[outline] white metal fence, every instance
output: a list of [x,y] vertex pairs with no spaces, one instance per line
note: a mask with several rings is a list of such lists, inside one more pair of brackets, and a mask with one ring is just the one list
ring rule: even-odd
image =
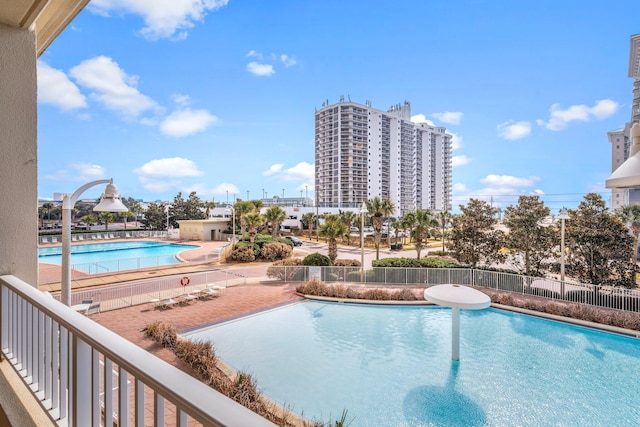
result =
[[508,273],[466,268],[375,268],[364,270],[360,267],[270,266],[267,271],[267,277],[271,279],[295,282],[305,282],[315,277],[327,283],[350,283],[381,284],[386,286],[401,285],[418,285],[459,284],[480,287],[513,293],[540,296],[555,300],[580,303],[595,306],[640,313],[640,290],[582,284],[572,281],[561,281],[549,278],[531,277]]
[[[71,295],[71,305],[79,304],[87,299],[92,301],[92,311],[105,311],[123,308],[134,305],[148,304],[155,300],[162,300],[174,297],[213,285],[219,286],[223,288],[240,284],[245,284],[249,273],[247,269],[229,269],[225,270],[212,270],[204,272],[170,276],[140,280],[119,285],[74,291]],[[61,295],[57,294],[52,297],[59,300]],[[188,277],[188,284],[183,286],[185,282],[184,277]]]
[[156,426],[173,425],[180,427],[191,425],[220,426],[273,426],[271,423],[183,372],[57,301],[14,276],[0,276],[0,346],[3,354],[25,381],[27,388],[60,426],[81,427],[106,425],[123,427],[152,425]]
[[[169,237],[167,231],[149,230],[135,230],[131,231],[123,230],[115,230],[113,231],[100,231],[81,233],[75,233],[71,235],[71,240],[74,242],[90,242],[100,240],[122,239],[135,238],[152,238],[165,239]],[[62,234],[39,235],[39,244],[56,243],[61,243],[62,238]]]

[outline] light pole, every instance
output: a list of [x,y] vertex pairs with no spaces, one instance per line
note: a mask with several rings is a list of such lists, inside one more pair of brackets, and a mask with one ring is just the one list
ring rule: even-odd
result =
[[166,216],[166,225],[167,235],[168,237],[169,227],[169,205],[167,205],[165,206]]
[[248,202],[250,198],[249,197],[250,192],[251,191],[247,190],[247,200]]
[[368,212],[367,208],[365,203],[363,202],[360,209],[361,221],[360,233],[361,237],[361,282],[364,282],[364,217]]
[[564,299],[565,281],[565,220],[569,218],[568,212],[566,208],[562,208],[559,213],[557,218],[561,220],[561,267],[560,271],[561,277],[560,292],[563,299]]
[[226,202],[228,205],[229,201],[229,192],[230,191],[226,190]]
[[71,267],[70,263],[71,247],[71,216],[76,202],[81,194],[88,189],[94,186],[102,184],[108,184],[105,189],[100,201],[93,209],[95,212],[125,212],[128,210],[121,200],[117,188],[113,183],[113,179],[108,180],[104,179],[90,182],[80,187],[72,194],[63,194],[62,217],[62,242],[61,265],[62,269],[61,280],[61,302],[68,306],[71,306]]
[[232,251],[234,250],[235,246],[235,239],[236,235],[234,234],[236,233],[235,228],[235,210],[233,206],[232,205],[228,205],[227,208],[231,211],[232,215]]

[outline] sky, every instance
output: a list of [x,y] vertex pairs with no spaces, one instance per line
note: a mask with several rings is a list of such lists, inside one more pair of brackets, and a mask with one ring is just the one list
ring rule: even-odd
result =
[[[575,208],[588,192],[598,192],[609,202],[611,192],[603,184],[611,173],[611,148],[606,134],[630,121],[633,80],[628,77],[630,37],[640,32],[640,0],[522,0],[518,1],[410,0],[382,1],[338,0],[92,0],[38,60],[38,95],[39,197],[50,200],[55,193],[71,193],[87,182],[112,177],[122,196],[147,201],[171,201],[180,191],[185,199],[192,190],[203,200],[221,203],[275,196],[314,198],[314,113],[324,102],[337,103],[341,97],[385,111],[395,104],[410,101],[412,119],[446,127],[453,136],[453,212],[473,198],[480,198],[502,208],[515,203],[520,195],[538,195],[555,214],[561,207]],[[87,190],[81,197],[99,197],[103,185]]]

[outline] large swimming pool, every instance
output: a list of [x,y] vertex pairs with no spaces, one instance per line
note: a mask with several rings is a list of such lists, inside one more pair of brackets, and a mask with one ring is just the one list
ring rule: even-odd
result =
[[189,340],[211,340],[219,358],[237,370],[253,374],[265,395],[307,417],[321,421],[336,420],[345,408],[353,426],[637,426],[640,419],[640,340],[493,308],[479,311],[461,311],[460,362],[451,361],[451,309],[431,307],[408,307],[323,303],[311,301],[292,305],[184,334]]
[[[197,245],[188,245],[163,242],[136,241],[118,242],[71,245],[71,264],[73,269],[82,271],[89,274],[127,270],[173,264],[181,262],[175,255],[185,250],[197,248]],[[39,248],[39,262],[52,264],[61,265],[61,246]]]

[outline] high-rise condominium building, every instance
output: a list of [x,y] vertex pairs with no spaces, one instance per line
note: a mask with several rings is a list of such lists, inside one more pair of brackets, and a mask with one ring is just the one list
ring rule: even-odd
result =
[[[623,128],[608,132],[607,136],[612,148],[612,173],[629,158],[630,138],[630,132],[631,128],[634,123],[640,123],[640,34],[636,34],[631,37],[630,49],[629,68],[628,76],[633,79],[633,98],[631,110],[631,120],[627,122]],[[611,209],[615,209],[630,204],[640,204],[640,189],[612,189],[612,194]]]
[[358,210],[363,202],[377,196],[383,199],[390,199],[396,207],[396,216],[418,208],[438,210],[450,210],[452,178],[451,171],[451,137],[444,127],[432,126],[427,123],[415,123],[411,121],[411,111],[409,102],[392,106],[387,112],[372,108],[369,102],[363,105],[342,99],[339,103],[329,105],[328,100],[315,115],[315,187],[318,207]]

